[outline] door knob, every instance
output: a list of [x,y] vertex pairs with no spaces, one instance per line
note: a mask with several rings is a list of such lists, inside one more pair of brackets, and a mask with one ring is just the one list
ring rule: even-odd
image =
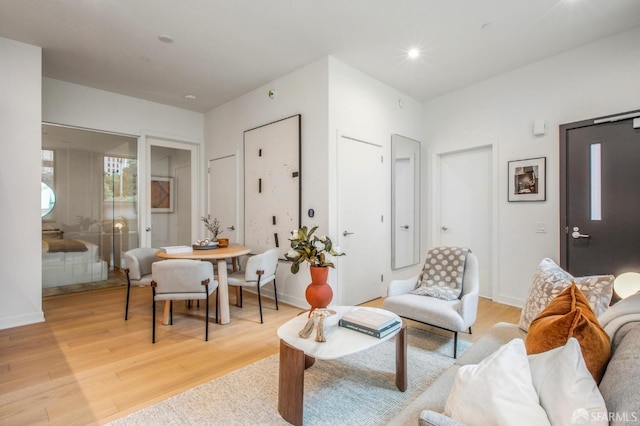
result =
[[146,227],[145,230],[146,232],[150,232],[151,230],[151,228],[150,227]]
[[235,230],[235,226],[232,225],[232,226],[226,228],[227,230],[231,230],[231,231]]
[[590,235],[585,234],[581,234],[579,231],[579,227],[574,227],[573,230],[572,235],[571,233],[572,238],[576,239],[583,238],[590,238]]
[[343,236],[347,237],[346,236],[354,234],[353,232],[349,232],[345,230],[343,233]]
[[449,228],[445,226],[442,226],[441,229],[443,231],[447,231]]
[[400,226],[400,228],[405,229],[409,229],[409,225],[403,225],[405,226]]

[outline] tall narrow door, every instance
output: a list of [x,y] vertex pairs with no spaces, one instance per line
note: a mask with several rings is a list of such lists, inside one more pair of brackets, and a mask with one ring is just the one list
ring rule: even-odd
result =
[[487,297],[492,297],[492,216],[492,147],[483,147],[466,151],[444,154],[440,155],[441,209],[440,238],[441,245],[446,246],[468,247],[479,259],[480,295]]
[[630,271],[640,271],[640,191],[637,186],[640,181],[640,118],[632,118],[596,123],[597,119],[561,126],[561,264],[572,274],[578,276],[605,274],[617,275]]
[[413,155],[395,159],[395,173],[394,190],[395,198],[392,207],[395,218],[395,228],[392,234],[394,239],[392,256],[394,256],[392,264],[396,269],[415,264],[416,240],[416,235],[415,230],[417,223],[415,204],[416,185],[415,172],[415,165],[416,157],[414,153]]
[[338,273],[338,303],[342,305],[356,305],[381,296],[383,237],[383,209],[381,189],[384,187],[383,182],[382,150],[380,146],[347,137],[341,136],[338,141],[338,238],[340,249],[347,254],[340,258]]
[[226,156],[216,158],[209,161],[209,181],[208,214],[213,218],[217,218],[220,222],[223,232],[222,237],[227,238],[232,242],[238,242],[238,226],[237,205],[239,197],[237,156],[233,154]]
[[142,226],[145,231],[140,246],[157,247],[180,245],[189,245],[195,240],[200,222],[196,218],[198,210],[198,150],[197,145],[187,143],[158,139],[146,138],[146,158],[143,176],[140,182],[146,182],[145,189],[147,204],[140,207],[141,213],[145,212]]

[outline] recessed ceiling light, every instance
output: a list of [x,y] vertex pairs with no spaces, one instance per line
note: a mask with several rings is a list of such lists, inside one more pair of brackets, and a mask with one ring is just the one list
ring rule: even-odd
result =
[[407,54],[409,58],[415,59],[416,58],[420,56],[420,52],[419,49],[415,48],[413,48],[409,50]]
[[184,96],[186,98],[184,99],[194,100],[198,98],[194,95],[192,94],[188,94]]
[[159,40],[165,43],[171,43],[174,41],[172,37],[168,35],[161,35],[157,37]]

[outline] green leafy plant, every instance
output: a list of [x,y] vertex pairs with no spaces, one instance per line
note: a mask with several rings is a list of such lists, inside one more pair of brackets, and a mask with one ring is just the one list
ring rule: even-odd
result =
[[296,230],[292,231],[290,239],[291,243],[291,249],[285,254],[285,258],[292,262],[291,268],[291,272],[295,274],[299,271],[300,263],[307,261],[311,266],[328,267],[335,267],[332,261],[332,257],[346,255],[340,251],[339,247],[334,246],[330,238],[326,236],[317,236],[313,234],[317,230],[317,226],[310,229],[304,226]]

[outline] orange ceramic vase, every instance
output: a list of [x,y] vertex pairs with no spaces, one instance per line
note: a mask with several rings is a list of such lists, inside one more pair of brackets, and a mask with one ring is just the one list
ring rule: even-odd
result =
[[329,269],[328,267],[310,266],[311,282],[306,289],[305,296],[307,301],[311,307],[309,314],[309,317],[313,311],[318,308],[326,308],[332,300],[333,294],[331,286],[327,282],[327,278]]

